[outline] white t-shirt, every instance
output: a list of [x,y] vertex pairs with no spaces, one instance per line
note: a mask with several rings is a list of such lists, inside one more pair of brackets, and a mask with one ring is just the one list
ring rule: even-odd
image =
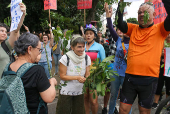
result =
[[[92,65],[91,64],[91,60],[89,56],[87,58],[87,66],[86,66],[85,57],[84,60],[79,64],[77,64],[73,63],[71,59],[69,59],[69,65],[67,66],[67,60],[67,56],[65,55],[63,55],[59,61],[64,65],[68,67],[67,68],[67,72],[66,75],[71,76],[80,76],[84,77],[86,71],[86,67]],[[78,82],[80,81],[74,80],[69,81],[67,82],[67,86],[63,87],[63,85],[60,91],[60,94],[63,95],[69,95],[74,96],[83,94],[82,93],[83,83]],[[65,82],[62,80],[59,82],[62,84]]]

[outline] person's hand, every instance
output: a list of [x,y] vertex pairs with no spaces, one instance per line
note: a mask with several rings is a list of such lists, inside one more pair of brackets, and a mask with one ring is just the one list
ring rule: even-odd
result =
[[109,10],[109,6],[108,3],[105,2],[104,9],[105,7],[106,17],[107,18],[113,17],[112,16],[112,8],[111,6]]
[[19,3],[21,11],[25,14],[26,14],[26,7],[23,3]]
[[82,26],[80,26],[80,30],[83,31],[84,30]]
[[50,84],[56,86],[57,84],[57,82],[55,78],[50,78],[52,79],[49,79]]
[[26,30],[28,33],[29,29],[28,27],[24,25],[25,30]]
[[80,83],[84,83],[86,80],[87,79],[81,76],[78,76],[77,79]]

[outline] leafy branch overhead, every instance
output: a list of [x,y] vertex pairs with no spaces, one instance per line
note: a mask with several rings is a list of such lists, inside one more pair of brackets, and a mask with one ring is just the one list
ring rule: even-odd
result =
[[93,67],[95,67],[95,69],[93,69],[89,72],[91,72],[89,77],[86,80],[83,87],[83,92],[86,93],[86,87],[87,87],[91,90],[92,90],[94,100],[95,98],[95,90],[97,90],[97,95],[105,96],[103,95],[105,95],[105,91],[106,91],[110,91],[108,90],[109,89],[105,90],[105,88],[109,82],[113,81],[116,79],[112,78],[113,74],[118,75],[113,69],[110,68],[112,67],[107,67],[110,65],[110,61],[114,61],[114,56],[110,56],[106,58],[101,62],[99,62],[99,58],[94,61]]

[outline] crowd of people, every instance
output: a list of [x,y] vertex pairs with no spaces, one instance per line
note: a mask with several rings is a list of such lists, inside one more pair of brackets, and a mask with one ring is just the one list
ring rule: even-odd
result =
[[[98,96],[96,90],[94,90],[96,94],[95,98],[88,86],[86,89],[86,93],[83,93],[83,84],[91,73],[91,69],[95,69],[93,63],[98,57],[100,63],[107,57],[111,55],[115,55],[114,61],[111,61],[110,65],[113,70],[117,72],[118,76],[113,74],[112,78],[116,79],[106,86],[110,89],[110,92],[106,92],[104,99],[104,106],[102,110],[102,114],[132,114],[132,105],[137,96],[138,98],[139,114],[151,114],[151,108],[155,109],[159,106],[158,102],[162,94],[162,89],[165,82],[166,92],[166,97],[170,96],[170,88],[169,86],[170,78],[163,75],[164,73],[164,68],[160,66],[164,63],[164,42],[167,44],[166,47],[170,47],[170,17],[168,15],[164,21],[155,25],[153,21],[155,16],[154,6],[150,2],[146,2],[140,5],[138,12],[138,19],[139,25],[130,23],[123,21],[123,12],[119,11],[120,4],[124,0],[120,0],[117,11],[118,18],[116,26],[112,24],[112,8],[109,7],[107,3],[104,4],[104,8],[106,13],[107,25],[109,34],[102,35],[101,31],[91,24],[88,24],[84,27],[79,28],[83,34],[77,34],[73,35],[68,42],[67,48],[70,50],[64,54],[61,46],[63,42],[60,37],[58,42],[54,41],[54,36],[52,32],[51,26],[49,23],[49,34],[39,32],[39,34],[34,33],[30,33],[29,28],[23,24],[26,13],[26,6],[22,3],[19,4],[23,14],[18,25],[17,29],[11,32],[9,38],[7,38],[7,32],[8,28],[4,23],[0,23],[0,80],[5,77],[3,72],[7,64],[8,66],[8,71],[16,72],[27,63],[35,64],[31,68],[26,71],[21,78],[25,92],[27,106],[30,114],[47,114],[48,112],[47,103],[53,102],[56,96],[56,88],[57,82],[55,78],[52,77],[50,70],[55,66],[55,75],[59,76],[61,80],[57,83],[63,84],[67,82],[67,86],[62,86],[59,91],[59,95],[56,110],[56,114],[91,114],[98,114]],[[169,0],[161,0],[164,4],[167,14],[170,14],[170,4]],[[144,23],[144,14],[146,10],[150,14],[147,23]],[[22,25],[25,27],[26,32],[20,35],[19,31]],[[120,97],[120,105],[119,112],[116,106],[116,102]],[[42,99],[45,105],[39,109],[40,98]],[[107,106],[110,98],[109,110],[107,113]],[[64,33],[66,36],[67,29],[65,29]],[[15,58],[13,59],[13,54],[10,53],[15,53]],[[51,65],[54,58],[54,66]]]

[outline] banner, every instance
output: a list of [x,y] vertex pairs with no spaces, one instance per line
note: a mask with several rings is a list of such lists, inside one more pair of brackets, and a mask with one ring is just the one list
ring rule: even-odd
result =
[[53,9],[53,10],[57,10],[57,4],[56,0],[44,0],[44,10]]
[[170,77],[170,48],[165,48],[164,51],[164,61],[165,59],[164,68],[164,76],[166,76]]
[[[153,3],[156,14],[154,21],[154,24],[160,23],[160,22],[164,21],[167,16],[166,9],[165,11],[164,5],[162,1],[163,0],[152,0],[152,4]],[[148,2],[148,0],[145,0],[145,2]]]
[[88,9],[92,8],[92,0],[77,0],[77,9]]
[[23,14],[24,13],[20,10],[20,6],[19,3],[23,2],[21,1],[23,0],[11,0],[11,23],[10,32],[17,29],[18,25]]

